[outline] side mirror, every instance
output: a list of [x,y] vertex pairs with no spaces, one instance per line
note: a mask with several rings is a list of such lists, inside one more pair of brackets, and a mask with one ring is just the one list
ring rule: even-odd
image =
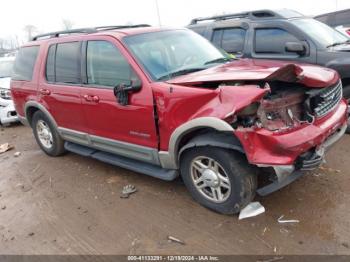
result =
[[142,86],[141,83],[142,82],[138,80],[136,81],[130,81],[132,82],[128,85],[122,83],[114,87],[113,91],[115,96],[116,96],[118,103],[125,106],[126,104],[127,106],[128,102],[129,92],[136,92],[140,90]]
[[298,42],[287,42],[285,45],[285,50],[288,52],[293,52],[298,54],[301,55],[305,54],[306,49],[304,45],[302,43]]

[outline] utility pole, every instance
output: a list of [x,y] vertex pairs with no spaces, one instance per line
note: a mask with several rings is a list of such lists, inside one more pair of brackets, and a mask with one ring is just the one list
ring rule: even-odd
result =
[[161,22],[160,13],[159,9],[158,0],[155,0],[156,7],[158,19],[158,25],[161,26]]

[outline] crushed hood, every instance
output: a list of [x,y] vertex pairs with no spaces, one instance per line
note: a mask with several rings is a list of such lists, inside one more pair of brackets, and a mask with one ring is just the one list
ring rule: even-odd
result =
[[261,80],[272,81],[297,82],[309,87],[319,88],[335,84],[339,78],[337,74],[334,70],[313,65],[303,64],[299,64],[283,61],[263,60],[243,59],[232,62],[193,73],[181,76],[168,80],[167,82],[172,84],[189,85],[199,84],[205,82],[232,81],[242,81],[246,80],[253,81]]

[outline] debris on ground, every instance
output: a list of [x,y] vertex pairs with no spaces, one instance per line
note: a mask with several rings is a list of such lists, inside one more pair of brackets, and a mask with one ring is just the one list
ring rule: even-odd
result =
[[0,147],[0,154],[5,153],[5,152],[10,150],[14,148],[14,146],[13,146],[8,143],[3,143],[5,144],[1,144]]
[[241,210],[241,211],[239,215],[239,220],[247,218],[256,216],[265,212],[265,210],[264,206],[261,205],[260,202],[251,202],[251,203]]
[[29,236],[34,236],[35,234],[36,233],[32,232],[27,235]]
[[27,192],[31,190],[33,188],[29,185],[25,185],[20,183],[16,185],[16,188],[20,188],[22,192]]
[[344,242],[343,241],[342,246],[349,249],[350,247],[348,243]]
[[116,177],[111,177],[106,180],[106,181],[108,184],[112,184],[118,182]]
[[283,220],[284,215],[282,215],[277,221],[280,223],[299,223],[300,221],[295,219],[287,220]]
[[131,194],[136,192],[137,190],[135,186],[129,184],[129,185],[124,186],[120,196],[120,198],[128,198]]
[[185,242],[179,239],[169,235],[168,237],[167,237],[169,242],[174,242],[178,243],[182,245],[185,245]]
[[21,154],[21,152],[15,152],[14,155],[14,157],[19,157]]

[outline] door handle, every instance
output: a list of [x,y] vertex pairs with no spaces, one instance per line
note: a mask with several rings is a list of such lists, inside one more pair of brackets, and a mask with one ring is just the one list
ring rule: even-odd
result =
[[84,95],[83,97],[86,101],[91,102],[93,102],[98,103],[100,99],[98,96],[94,95],[95,96],[91,95]]
[[50,95],[51,93],[51,91],[47,89],[40,89],[39,91],[41,95]]
[[92,101],[98,103],[100,99],[99,98],[99,97],[95,95],[96,96],[92,96]]

